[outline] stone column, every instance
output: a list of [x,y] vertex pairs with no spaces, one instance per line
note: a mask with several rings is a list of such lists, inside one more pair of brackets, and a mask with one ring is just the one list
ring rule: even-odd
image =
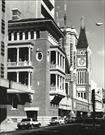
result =
[[64,72],[65,70],[65,56],[64,58]]
[[36,31],[34,31],[34,39],[36,39]]
[[19,32],[17,32],[17,40],[19,40]]
[[17,48],[17,66],[19,63],[19,48]]
[[28,55],[28,61],[30,65],[31,59],[30,60],[31,51],[30,53],[31,49],[29,46]]
[[28,85],[30,88],[30,72],[28,72]]
[[59,54],[59,68],[60,66],[61,61],[60,58],[60,52]]
[[56,66],[58,66],[58,52],[56,50]]
[[17,72],[17,81],[19,84],[19,72]]
[[14,41],[14,33],[11,33],[11,41]]
[[56,91],[57,89],[57,77],[58,75],[56,73]]
[[28,40],[32,39],[31,38],[31,34],[32,33],[28,32]]
[[21,33],[23,34],[23,40],[25,40],[25,32]]

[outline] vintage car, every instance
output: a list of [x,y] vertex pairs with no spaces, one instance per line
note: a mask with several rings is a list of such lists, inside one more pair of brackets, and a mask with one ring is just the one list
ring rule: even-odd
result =
[[57,116],[53,116],[55,117],[52,117],[50,122],[49,125],[56,125],[65,124],[65,122],[64,118]]
[[39,128],[41,125],[41,123],[31,118],[24,118],[26,119],[22,119],[21,122],[20,121],[17,125],[18,129],[31,129],[37,127]]

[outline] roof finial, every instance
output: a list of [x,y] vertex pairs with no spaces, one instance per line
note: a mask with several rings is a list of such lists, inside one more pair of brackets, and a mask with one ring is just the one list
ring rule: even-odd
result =
[[66,0],[65,0],[64,9],[64,25],[66,28],[67,22],[67,5]]
[[81,28],[84,29],[85,28],[84,17],[83,15],[81,18]]

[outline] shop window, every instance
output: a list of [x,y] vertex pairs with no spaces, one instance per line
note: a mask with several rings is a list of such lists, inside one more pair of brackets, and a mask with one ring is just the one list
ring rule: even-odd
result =
[[17,96],[15,94],[12,98],[12,109],[17,109],[18,99],[17,101]]

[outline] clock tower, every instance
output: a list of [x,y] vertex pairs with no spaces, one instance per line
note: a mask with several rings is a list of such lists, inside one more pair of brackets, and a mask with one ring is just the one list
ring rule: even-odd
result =
[[83,17],[81,18],[82,24],[80,29],[80,33],[76,48],[77,48],[77,99],[79,99],[87,102],[88,104],[89,92],[89,77],[88,62],[88,53],[87,49],[88,47],[88,43],[85,31],[84,21]]

